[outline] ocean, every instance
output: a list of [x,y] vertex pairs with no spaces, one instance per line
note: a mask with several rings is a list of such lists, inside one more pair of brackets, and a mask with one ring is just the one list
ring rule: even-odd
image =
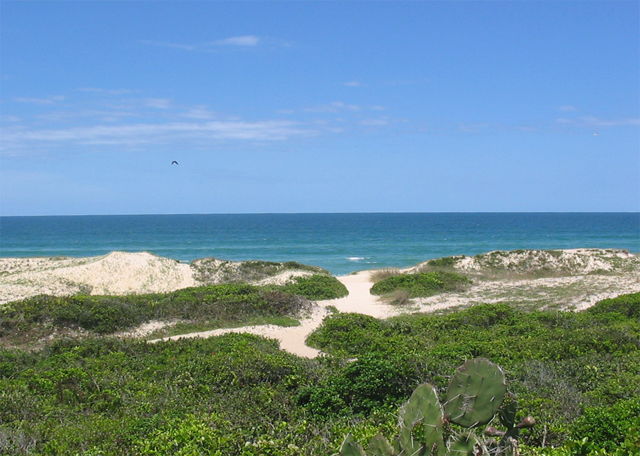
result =
[[324,214],[244,214],[79,216],[0,217],[0,257],[43,257],[59,256],[82,257],[103,255],[113,251],[139,252],[144,251],[186,262],[205,257],[233,260],[293,261],[323,267],[335,275],[343,275],[354,271],[387,267],[407,267],[429,259],[458,255],[473,255],[494,250],[600,248],[625,249],[635,253],[640,252],[640,213],[349,213]]

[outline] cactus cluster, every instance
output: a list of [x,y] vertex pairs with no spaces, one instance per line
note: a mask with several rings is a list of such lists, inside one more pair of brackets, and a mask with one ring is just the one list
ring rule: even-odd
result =
[[[366,450],[348,434],[340,449],[339,456],[475,456],[487,454],[510,456],[518,456],[517,439],[520,429],[533,426],[536,422],[529,416],[516,425],[517,404],[513,396],[507,395],[505,375],[500,367],[486,359],[478,358],[467,362],[459,368],[451,380],[446,393],[446,400],[444,404],[440,403],[434,387],[425,383],[416,388],[410,398],[401,408],[399,414],[399,434],[392,445],[380,434],[372,438]],[[478,438],[472,429],[488,424],[498,414],[500,421],[507,430],[500,431],[491,426],[485,428],[484,435],[492,437],[501,437],[499,443],[495,438],[485,441]],[[444,436],[444,423],[454,423],[468,430],[447,441]]]

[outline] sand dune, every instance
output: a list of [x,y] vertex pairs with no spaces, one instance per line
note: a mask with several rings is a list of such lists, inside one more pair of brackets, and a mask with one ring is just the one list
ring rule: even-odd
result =
[[0,304],[41,294],[60,296],[71,295],[81,293],[97,295],[111,295],[141,293],[165,292],[196,285],[190,266],[171,259],[159,257],[145,252],[135,253],[113,252],[103,256],[84,258],[0,258]]
[[[348,288],[349,295],[343,298],[318,302],[311,315],[294,328],[269,325],[217,330],[172,337],[208,337],[229,332],[247,332],[279,340],[283,349],[301,356],[315,357],[319,352],[305,345],[305,338],[320,325],[332,306],[341,312],[363,313],[378,318],[386,318],[403,313],[428,312],[455,307],[465,307],[477,304],[505,302],[527,308],[571,310],[582,310],[603,299],[626,293],[640,292],[640,256],[614,250],[581,249],[554,252],[534,251],[494,252],[474,257],[456,257],[451,268],[473,277],[473,285],[465,291],[417,299],[404,306],[390,306],[368,292],[372,285],[370,270],[337,278]],[[201,284],[195,277],[200,273],[191,265],[145,253],[113,252],[105,256],[86,258],[0,258],[0,304],[40,294],[62,296],[80,293],[109,295],[160,292],[167,292]],[[297,274],[278,270],[273,280],[280,281]],[[157,323],[152,322],[133,334],[141,335],[158,327]],[[410,272],[418,270],[422,265],[404,270]],[[261,278],[259,282],[267,282],[272,279]],[[541,271],[548,275],[537,278]],[[227,269],[229,262],[223,262]]]

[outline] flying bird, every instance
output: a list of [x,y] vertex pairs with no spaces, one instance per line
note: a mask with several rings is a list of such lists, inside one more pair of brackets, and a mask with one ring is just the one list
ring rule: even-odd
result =
[[174,160],[175,161],[172,161],[171,165],[176,164],[174,165],[179,165],[179,163],[178,162]]

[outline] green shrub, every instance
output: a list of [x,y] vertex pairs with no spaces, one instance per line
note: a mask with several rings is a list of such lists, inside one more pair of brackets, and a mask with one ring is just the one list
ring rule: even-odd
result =
[[640,398],[635,398],[618,402],[608,407],[590,407],[585,409],[582,415],[574,423],[571,430],[571,436],[574,440],[578,440],[586,438],[591,442],[595,442],[602,448],[612,450],[619,447],[624,441],[630,429],[637,429],[640,425]]
[[367,315],[351,313],[339,313],[325,317],[321,326],[308,336],[306,342],[309,346],[320,349],[326,353],[339,354],[346,354],[354,356],[373,350],[375,346],[380,347],[380,343],[385,343],[380,338],[383,334],[386,326],[385,322]]
[[585,310],[585,313],[596,315],[600,315],[610,313],[617,313],[629,318],[640,319],[640,293],[622,295],[614,298],[613,298],[600,301],[593,306]]
[[223,456],[221,449],[225,447],[230,439],[227,432],[231,424],[218,419],[213,415],[208,419],[190,414],[184,417],[172,419],[153,431],[148,437],[137,440],[134,445],[135,454],[144,455],[165,455],[188,456],[204,454],[212,456]]
[[432,296],[439,293],[457,291],[463,290],[471,281],[466,277],[455,273],[439,272],[432,272],[413,274],[403,274],[386,278],[381,281],[374,284],[371,289],[371,293],[375,295],[385,295],[400,290],[406,290],[411,298]]
[[301,278],[291,285],[283,287],[261,287],[244,284],[227,284],[188,288],[165,294],[114,296],[88,296],[82,295],[67,297],[40,296],[10,303],[0,307],[0,336],[19,339],[26,338],[41,339],[60,330],[82,330],[100,334],[107,334],[130,329],[150,320],[179,320],[202,323],[211,326],[235,325],[261,317],[296,317],[309,310],[312,305],[305,296],[310,296],[314,299],[329,299],[346,294],[346,288],[334,277],[317,275]]
[[283,293],[299,295],[311,300],[326,300],[340,298],[346,296],[348,292],[345,286],[333,276],[316,274],[316,275],[296,277],[293,282],[276,288]]

